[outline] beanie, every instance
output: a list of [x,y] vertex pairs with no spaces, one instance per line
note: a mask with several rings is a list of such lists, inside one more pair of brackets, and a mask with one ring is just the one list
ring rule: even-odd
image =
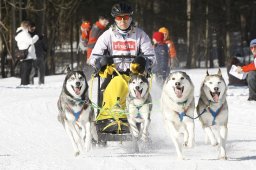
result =
[[161,32],[165,34],[167,34],[167,40],[169,37],[169,30],[165,27],[161,27],[159,30],[159,32]]
[[164,40],[164,34],[160,32],[154,32],[153,35],[152,39],[153,38],[154,39],[158,42],[162,43]]
[[250,45],[250,47],[255,46],[256,46],[256,39],[252,39],[254,40],[251,40]]
[[86,21],[84,21],[81,25],[81,29],[91,28],[89,27],[91,27],[90,22]]

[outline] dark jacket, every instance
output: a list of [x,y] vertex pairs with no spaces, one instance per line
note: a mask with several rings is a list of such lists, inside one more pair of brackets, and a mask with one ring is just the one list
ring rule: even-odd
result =
[[41,35],[38,37],[40,37],[38,41],[34,44],[35,46],[36,55],[37,59],[44,59],[46,57],[47,49],[46,39],[45,36]]
[[153,68],[153,70],[152,70],[154,74],[160,75],[164,77],[165,79],[167,75],[168,76],[170,70],[168,64],[169,57],[168,48],[167,44],[155,44],[154,48],[156,56],[156,63]]

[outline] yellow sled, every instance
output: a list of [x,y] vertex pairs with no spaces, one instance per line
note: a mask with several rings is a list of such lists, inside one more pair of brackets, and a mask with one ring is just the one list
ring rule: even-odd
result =
[[113,74],[114,71],[117,75],[113,77],[107,86],[103,94],[102,108],[97,116],[96,123],[98,134],[100,139],[104,141],[118,141],[129,140],[130,136],[129,125],[127,120],[126,109],[126,99],[128,92],[128,82],[130,77],[124,74],[120,74],[117,70],[116,71],[113,64],[112,66],[108,66],[104,72],[99,74],[100,76],[105,78],[109,74]]

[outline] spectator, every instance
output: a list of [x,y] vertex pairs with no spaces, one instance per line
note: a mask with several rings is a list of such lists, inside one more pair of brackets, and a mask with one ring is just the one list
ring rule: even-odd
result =
[[39,38],[38,35],[34,35],[32,38],[31,36],[28,31],[29,31],[30,23],[29,21],[23,21],[22,20],[21,25],[18,29],[17,27],[15,39],[17,43],[17,46],[19,50],[23,50],[28,49],[28,54],[26,58],[21,61],[20,65],[20,69],[21,85],[28,85],[30,80],[29,81],[31,71],[32,69],[33,60],[37,59],[36,58],[34,43],[38,41]]
[[169,55],[171,60],[169,60],[169,65],[171,68],[172,69],[178,67],[178,60],[176,54],[176,50],[174,44],[174,43],[171,39],[169,34],[169,30],[165,27],[161,27],[159,30],[160,33],[161,31],[164,35],[164,40],[167,45],[168,45],[169,51]]
[[153,72],[156,76],[157,82],[161,85],[163,85],[163,83],[168,75],[170,71],[169,66],[168,68],[169,56],[168,51],[168,47],[166,43],[164,43],[164,34],[160,32],[154,32],[153,35],[152,40],[153,38],[154,47],[156,58],[156,63],[153,68]]
[[236,86],[246,86],[247,84],[246,80],[241,80],[235,77],[229,73],[232,66],[232,65],[241,66],[242,64],[239,59],[240,57],[241,59],[241,54],[237,53],[239,54],[237,54],[233,57],[232,57],[228,60],[227,67],[227,72],[229,80],[229,84],[227,85]]
[[86,51],[89,39],[89,34],[91,27],[91,26],[90,22],[84,19],[82,19],[82,23],[80,27],[80,35],[79,48],[84,52]]
[[250,48],[252,53],[254,57],[254,61],[249,64],[242,67],[238,66],[237,68],[237,72],[244,72],[248,73],[247,77],[247,81],[249,89],[249,96],[248,100],[251,101],[256,101],[256,39],[253,39],[250,43]]
[[[38,79],[38,84],[41,85],[45,83],[45,60],[47,51],[46,40],[45,36],[43,34],[37,34],[38,35],[39,35],[39,39],[34,45],[35,47],[36,59],[33,63],[32,72],[31,70],[30,79],[30,83],[33,84],[34,84],[34,77],[37,71]],[[34,35],[37,33],[35,23],[31,22],[31,25],[29,31],[32,37]]]
[[106,17],[102,16],[99,16],[99,17],[98,21],[94,24],[91,30],[89,35],[89,39],[87,53],[87,58],[89,58],[98,38],[99,38],[101,34],[105,31],[106,27],[109,22],[109,21]]

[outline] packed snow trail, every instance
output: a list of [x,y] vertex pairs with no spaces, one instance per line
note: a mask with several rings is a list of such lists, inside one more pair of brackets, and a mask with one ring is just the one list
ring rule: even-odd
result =
[[[194,148],[190,149],[184,149],[185,161],[178,161],[176,158],[176,153],[172,142],[163,125],[162,115],[159,108],[160,94],[160,88],[156,86],[154,79],[151,92],[153,99],[153,110],[151,120],[150,131],[152,142],[152,148],[141,153],[135,154],[131,153],[131,144],[128,142],[109,142],[107,148],[97,147],[89,153],[76,157],[73,156],[73,149],[70,141],[61,125],[57,120],[58,109],[57,108],[57,102],[65,75],[46,77],[46,84],[42,86],[35,85],[22,88],[17,88],[21,79],[15,78],[0,79],[0,132],[1,136],[0,145],[0,169],[29,169],[33,170],[38,169],[98,169],[124,169],[132,170],[136,169],[149,170],[175,169],[176,170],[193,169],[202,170],[209,169],[220,170],[228,169],[237,170],[244,169],[251,170],[255,169],[256,163],[256,130],[255,107],[256,102],[247,101],[248,95],[248,89],[245,87],[240,88],[234,87],[229,87],[227,100],[229,105],[229,131],[227,143],[227,151],[228,161],[217,160],[218,153],[217,148],[204,144],[204,133],[198,120],[195,120],[195,135],[196,144]],[[207,70],[201,69],[186,70],[195,85],[195,101],[197,102],[199,94],[199,88]],[[95,79],[93,90],[93,100],[96,100],[96,92],[97,80]],[[209,73],[216,73],[218,69],[211,69]],[[227,81],[226,70],[222,69],[225,78]]]

